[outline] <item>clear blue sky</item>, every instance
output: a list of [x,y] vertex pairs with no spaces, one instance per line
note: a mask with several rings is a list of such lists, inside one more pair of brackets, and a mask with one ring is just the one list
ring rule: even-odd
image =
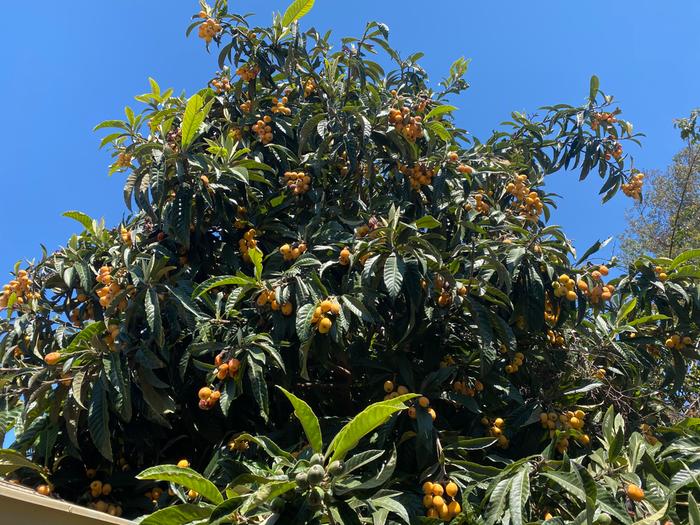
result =
[[[161,85],[190,93],[204,85],[216,69],[215,57],[207,55],[199,38],[183,36],[190,16],[199,9],[195,0],[73,0],[69,2],[24,1],[0,33],[2,60],[0,90],[3,118],[0,134],[4,152],[0,167],[4,221],[0,222],[0,280],[5,281],[12,264],[20,258],[40,255],[40,241],[50,249],[60,246],[78,225],[60,216],[63,211],[77,209],[115,224],[125,211],[121,196],[123,175],[107,176],[108,153],[97,149],[99,137],[90,130],[101,120],[123,116],[123,106],[136,104],[132,96],[147,90],[147,76],[153,76]],[[473,59],[467,78],[473,87],[457,100],[459,124],[483,138],[514,110],[533,111],[544,103],[580,103],[587,92],[590,74],[599,75],[602,89],[617,96],[627,118],[647,136],[643,148],[632,149],[640,168],[664,167],[681,145],[671,122],[700,104],[697,31],[700,3],[688,0],[663,3],[656,0],[589,1],[540,0],[532,2],[447,0],[428,2],[409,0],[353,1],[320,0],[302,25],[334,30],[336,37],[359,34],[367,20],[383,21],[391,28],[392,42],[404,55],[417,50],[426,52],[423,64],[437,82],[455,58],[463,56]],[[550,188],[565,197],[556,216],[581,251],[596,239],[617,234],[624,228],[624,212],[630,201],[622,196],[600,208],[596,181],[580,185],[572,175],[552,177]],[[273,11],[284,9],[289,1],[230,1],[238,12],[256,12],[259,23],[267,23]]]

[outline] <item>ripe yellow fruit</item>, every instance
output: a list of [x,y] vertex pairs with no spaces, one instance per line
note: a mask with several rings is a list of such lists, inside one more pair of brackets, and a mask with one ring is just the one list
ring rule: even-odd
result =
[[448,482],[445,488],[445,491],[448,496],[453,497],[457,494],[458,490],[458,486],[453,482]]
[[551,513],[547,512],[544,515],[544,521],[548,521],[553,519],[553,517]]
[[198,396],[200,400],[206,400],[210,398],[212,394],[212,390],[210,388],[206,387],[202,387],[198,392]]
[[324,300],[323,302],[322,300],[320,307],[321,307],[322,313],[325,313],[330,312],[333,306],[333,302],[329,300]]
[[330,312],[334,315],[339,315],[340,313],[340,304],[334,301],[332,304]]
[[457,515],[461,512],[461,508],[460,504],[456,501],[452,501],[448,506],[449,514],[453,517]]
[[107,496],[111,493],[112,489],[112,488],[111,484],[107,483],[106,483],[102,485],[102,489],[101,492],[103,496]]
[[574,416],[578,418],[578,419],[582,419],[585,417],[585,413],[581,410],[579,409],[574,412]]
[[668,276],[666,273],[662,272],[658,275],[658,277],[661,282],[665,282],[667,280]]
[[629,484],[626,488],[626,492],[628,497],[632,500],[636,502],[642,501],[645,497],[645,494],[642,488],[634,484]]
[[328,318],[325,317],[320,320],[318,327],[318,331],[322,334],[325,334],[329,332],[332,326],[332,321]]
[[[432,494],[437,497],[438,496],[442,496],[444,492],[444,490],[441,484],[439,483],[434,483],[432,487]],[[435,500],[433,502],[435,506],[439,506]]]
[[427,509],[432,507],[433,505],[433,496],[429,494],[426,494],[423,498],[423,506]]
[[398,395],[404,395],[409,393],[409,391],[407,387],[403,385],[402,385],[398,387],[397,391]]
[[558,281],[562,284],[566,284],[570,279],[568,275],[564,274],[563,274],[559,276]]
[[427,495],[432,493],[434,484],[430,481],[426,481],[422,486],[423,493]]
[[44,359],[45,363],[50,366],[57,364],[61,357],[61,354],[58,352],[52,352],[48,354],[44,357]]
[[600,265],[598,269],[598,270],[603,276],[607,276],[609,272],[609,269],[604,265]]
[[429,408],[428,411],[428,413],[431,417],[434,422],[436,419],[436,412],[431,408]]
[[434,507],[439,508],[445,503],[445,502],[442,496],[438,495],[437,495],[433,497],[432,503]]
[[423,396],[419,398],[418,402],[421,407],[426,408],[430,405],[430,402],[428,398],[424,396]]
[[439,513],[435,508],[431,508],[427,510],[426,515],[428,517],[433,517],[435,518],[439,517]]
[[45,496],[49,496],[51,494],[51,490],[49,486],[45,484],[41,484],[36,487],[36,492],[40,494]]
[[499,417],[494,420],[494,425],[499,428],[501,428],[504,426],[505,422],[502,418]]
[[188,468],[190,465],[189,461],[186,459],[182,459],[178,461],[177,466],[177,467],[182,468]]
[[388,380],[384,382],[383,388],[386,393],[390,393],[393,392],[394,388],[394,384],[392,381]]
[[90,483],[90,490],[97,493],[101,493],[102,492],[102,488],[103,486],[101,481],[97,480],[94,481]]

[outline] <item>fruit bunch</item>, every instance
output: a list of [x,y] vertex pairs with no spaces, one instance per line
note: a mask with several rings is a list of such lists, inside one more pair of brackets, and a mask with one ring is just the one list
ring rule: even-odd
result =
[[291,302],[285,302],[280,305],[276,298],[275,290],[264,290],[258,295],[257,304],[260,308],[269,305],[271,310],[276,311],[281,311],[284,316],[291,316],[294,310]]
[[[411,419],[417,419],[417,410],[421,409],[426,411],[433,421],[437,420],[436,419],[437,415],[434,409],[430,406],[430,402],[428,398],[422,395],[418,400],[418,401],[412,404],[408,409],[408,414]],[[397,395],[402,395],[397,392]]]
[[199,402],[199,408],[203,410],[209,410],[213,408],[220,398],[221,394],[219,390],[213,390],[207,386],[203,386],[198,392]]
[[457,500],[457,496],[459,489],[456,483],[451,481],[434,483],[427,480],[422,487],[423,495],[423,505],[426,509],[426,516],[432,518],[438,518],[444,521],[450,521],[461,512],[461,508],[460,504]]
[[36,298],[39,298],[39,292],[35,292],[29,291],[33,281],[30,279],[26,270],[19,270],[17,274],[17,279],[12,280],[7,284],[3,286],[3,290],[0,296],[0,309],[3,309],[7,307],[13,294],[14,296],[14,304],[21,305]]
[[328,298],[324,300],[316,307],[312,316],[311,323],[316,326],[317,329],[320,334],[326,334],[331,330],[334,318],[340,315],[341,310],[340,305],[336,300]]
[[484,199],[484,194],[483,190],[479,190],[473,195],[474,205],[469,202],[465,205],[465,210],[469,211],[474,208],[477,212],[477,213],[488,214],[490,210],[490,206]]
[[502,433],[506,423],[504,419],[499,417],[493,418],[483,417],[481,420],[482,425],[486,427],[488,432],[488,435],[497,439],[497,446],[504,449],[509,446],[509,439]]
[[302,242],[293,242],[291,245],[287,243],[281,246],[279,250],[283,257],[284,261],[294,261],[304,253],[307,251],[307,247],[306,243]]
[[525,183],[528,179],[527,175],[522,174],[516,176],[514,182],[508,183],[506,187],[506,191],[517,199],[517,200],[522,201],[529,195],[530,191],[530,187]]
[[617,110],[616,112],[603,112],[593,113],[592,116],[591,129],[596,130],[601,126],[606,127],[617,122],[615,115],[617,114]]
[[269,124],[272,120],[270,116],[266,115],[263,118],[258,120],[252,127],[252,131],[256,133],[259,139],[263,144],[267,144],[271,142],[273,138],[272,128]]
[[524,355],[520,352],[516,352],[513,359],[510,363],[505,366],[506,373],[511,374],[517,373],[519,369],[524,363]]
[[248,113],[251,112],[253,104],[251,100],[246,100],[239,105],[240,110],[244,113]]
[[109,307],[116,295],[121,292],[121,289],[117,282],[113,279],[112,273],[112,268],[108,266],[102,266],[99,270],[96,280],[103,285],[102,287],[97,290],[100,305],[104,308]]
[[120,329],[119,325],[115,324],[109,324],[107,327],[107,334],[103,337],[103,341],[110,351],[114,352],[117,351],[116,340],[120,333]]
[[476,393],[483,391],[484,386],[482,382],[478,380],[472,380],[470,379],[465,381],[457,380],[452,383],[452,388],[454,392],[470,397],[474,397]]
[[551,345],[557,347],[563,347],[565,343],[565,339],[562,334],[558,334],[551,329],[547,331],[547,338]]
[[291,115],[291,109],[286,106],[288,99],[285,95],[280,101],[276,97],[271,99],[273,104],[271,109],[272,113],[287,116]]
[[90,483],[89,488],[90,496],[98,501],[93,501],[87,504],[89,508],[118,517],[122,515],[122,510],[121,506],[111,503],[101,499],[102,496],[107,497],[112,493],[112,488],[111,484],[102,482],[98,480],[95,480]]
[[664,282],[667,280],[668,276],[664,269],[660,266],[655,266],[654,271],[658,277],[659,281]]
[[216,378],[223,381],[228,378],[234,378],[237,376],[240,369],[240,362],[237,358],[232,358],[225,362],[223,361],[224,357],[221,353],[215,357],[216,374]]
[[256,248],[257,246],[257,242],[255,238],[256,234],[256,230],[251,228],[243,234],[243,238],[239,240],[239,247],[244,261],[249,262],[251,261],[250,256],[248,252]]
[[421,137],[423,132],[421,116],[412,116],[409,108],[404,106],[402,109],[393,108],[389,110],[389,123],[395,127],[396,131],[400,133],[404,138],[410,142],[414,142]]
[[350,259],[351,253],[348,247],[346,246],[340,251],[339,258],[339,263],[344,266],[348,266],[350,263]]
[[430,168],[426,165],[422,163],[418,163],[411,167],[404,165],[399,165],[399,171],[409,178],[409,182],[412,189],[416,191],[420,190],[421,186],[425,186],[430,185],[435,174],[434,169]]
[[622,144],[617,141],[613,136],[609,136],[606,142],[606,148],[605,159],[610,161],[611,157],[617,160],[621,158],[623,154],[623,148]]
[[577,298],[577,294],[575,290],[577,284],[574,279],[565,274],[561,274],[552,284],[554,291],[554,295],[559,298],[564,297],[570,301],[575,301]]
[[120,152],[117,157],[115,164],[116,168],[127,168],[131,166],[132,156],[125,152]]
[[203,39],[208,44],[215,38],[222,29],[220,23],[216,19],[209,17],[203,23],[199,25],[198,34],[199,38]]
[[248,440],[237,438],[230,440],[227,446],[231,452],[243,452],[249,448],[249,444]]
[[657,437],[653,433],[650,425],[646,423],[642,423],[639,428],[646,441],[651,445],[656,445],[659,441]]
[[625,195],[634,199],[639,200],[641,196],[643,185],[644,177],[645,177],[643,173],[638,173],[630,177],[629,183],[624,183],[620,186],[622,190]]
[[229,78],[225,74],[220,74],[210,82],[214,88],[216,92],[220,94],[228,92],[232,89],[232,85]]
[[[553,411],[547,413],[543,412],[539,415],[542,428],[548,430],[550,438],[554,437],[557,431],[568,431],[573,430],[577,431],[576,440],[582,445],[587,446],[590,442],[590,436],[581,432],[585,423],[586,414],[581,410],[563,412],[559,414]],[[557,441],[556,446],[557,450],[561,453],[565,452],[568,448],[570,444],[567,435]]]
[[615,288],[612,284],[603,285],[599,284],[588,290],[585,291],[588,297],[591,304],[596,305],[603,301],[609,301],[611,298]]
[[457,171],[461,174],[470,175],[474,173],[474,168],[468,165],[464,164],[459,164],[457,167]]
[[693,344],[692,338],[688,336],[682,336],[678,334],[671,334],[665,341],[665,346],[670,349],[681,350]]
[[304,97],[308,97],[313,94],[316,88],[316,84],[314,79],[313,78],[309,78],[305,81],[304,86]]
[[553,305],[548,295],[545,302],[545,306],[544,317],[545,321],[553,325],[558,322],[559,314],[559,305]]
[[[321,506],[325,498],[330,496],[333,478],[343,474],[345,467],[343,461],[339,460],[334,461],[324,468],[324,456],[321,454],[314,454],[310,459],[308,467],[305,464],[294,476],[294,480],[297,485],[297,492],[302,494],[307,493],[307,504],[313,508],[317,508]],[[278,503],[276,498],[270,503],[273,508],[280,505],[284,505],[284,500]]]
[[310,187],[311,177],[303,171],[295,172],[289,171],[284,173],[284,181],[287,187],[296,195],[304,194],[309,191]]
[[256,65],[251,65],[245,64],[236,69],[236,73],[243,81],[249,82],[255,79],[259,73],[259,67]]

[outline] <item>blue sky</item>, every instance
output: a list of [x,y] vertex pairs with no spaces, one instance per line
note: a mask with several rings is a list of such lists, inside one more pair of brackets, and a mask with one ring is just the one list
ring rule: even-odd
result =
[[[78,225],[60,214],[74,208],[116,224],[125,211],[121,198],[123,175],[107,176],[108,152],[97,150],[99,138],[91,129],[101,120],[122,116],[124,105],[134,105],[133,96],[147,90],[147,76],[154,76],[162,86],[191,93],[205,84],[216,69],[215,57],[207,55],[199,38],[183,36],[190,16],[199,8],[190,0],[73,0],[69,2],[24,2],[20,17],[5,25],[0,36],[2,55],[0,94],[4,109],[0,135],[5,152],[1,166],[4,219],[0,224],[0,281],[18,258],[39,256],[41,241],[51,250],[62,244]],[[679,1],[669,3],[647,0],[569,2],[562,0],[492,2],[460,0],[421,2],[410,0],[355,1],[319,0],[301,25],[333,30],[336,36],[357,35],[368,20],[384,21],[391,28],[392,42],[404,55],[419,50],[426,53],[423,64],[437,82],[455,58],[463,56],[473,59],[467,78],[473,87],[453,102],[460,108],[457,123],[483,138],[514,110],[533,111],[544,103],[581,103],[587,92],[590,74],[598,74],[604,91],[615,94],[635,129],[647,134],[643,147],[632,150],[639,168],[664,167],[681,145],[671,121],[699,105],[696,25],[700,11],[699,2]],[[553,222],[562,224],[580,251],[597,239],[620,233],[624,227],[624,211],[631,201],[621,196],[601,208],[597,194],[598,180],[579,184],[571,173],[552,177],[549,188],[564,196]],[[289,1],[246,1],[231,1],[237,12],[256,12],[259,23],[267,23],[273,11],[284,9]]]

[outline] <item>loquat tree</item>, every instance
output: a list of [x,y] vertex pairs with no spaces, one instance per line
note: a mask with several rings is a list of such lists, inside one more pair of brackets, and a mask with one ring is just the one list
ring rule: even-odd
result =
[[[16,441],[0,452],[0,473],[39,492],[152,525],[272,523],[296,524],[503,523],[699,523],[700,425],[686,402],[694,387],[685,374],[697,362],[700,315],[700,251],[686,251],[672,258],[642,257],[613,279],[606,264],[591,261],[601,242],[578,255],[562,230],[548,222],[555,201],[544,185],[549,175],[566,170],[600,178],[605,201],[621,190],[636,195],[643,179],[631,170],[623,145],[638,140],[593,76],[584,104],[548,106],[532,118],[519,113],[484,142],[456,126],[450,97],[466,89],[467,61],[459,58],[441,83],[431,84],[416,54],[404,58],[388,44],[388,27],[372,21],[359,38],[345,38],[335,51],[327,34],[298,28],[313,0],[297,0],[268,27],[253,27],[219,0],[214,6],[203,5],[189,28],[218,53],[219,71],[208,85],[186,99],[150,80],[150,92],[137,96],[141,110],[126,109],[126,119],[102,122],[115,159],[109,171],[124,174],[128,220],[112,229],[77,211],[65,213],[83,228],[60,249],[14,271],[0,302],[7,315],[0,325],[1,431],[14,429]],[[381,52],[390,71],[371,58]]]

